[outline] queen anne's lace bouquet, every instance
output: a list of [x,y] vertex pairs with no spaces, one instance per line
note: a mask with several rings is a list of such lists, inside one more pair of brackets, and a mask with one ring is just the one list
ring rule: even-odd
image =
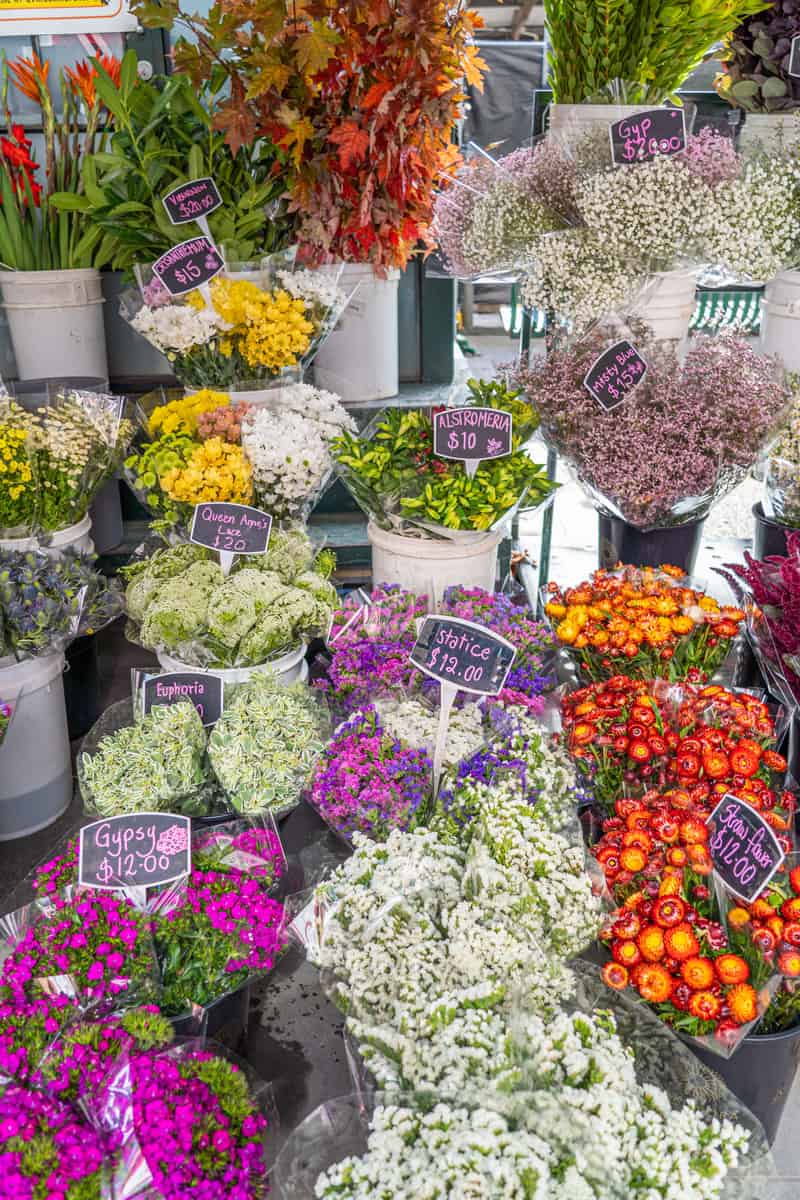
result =
[[345,431],[355,432],[355,424],[334,394],[303,383],[290,384],[275,391],[274,396],[250,409],[242,426],[242,448],[252,468],[256,502],[276,520],[306,518],[332,478],[333,464],[330,447],[332,440]]

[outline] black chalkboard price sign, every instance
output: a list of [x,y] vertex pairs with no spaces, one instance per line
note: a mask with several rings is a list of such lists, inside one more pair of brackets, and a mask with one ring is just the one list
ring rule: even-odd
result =
[[80,831],[78,875],[80,885],[110,890],[149,887],[170,882],[188,874],[191,868],[190,818],[173,814],[148,812],[110,818],[86,826]]
[[156,706],[175,704],[186,700],[193,703],[205,727],[216,723],[223,711],[224,695],[224,685],[221,677],[207,672],[188,672],[163,673],[146,677],[142,689],[142,711],[145,716]]
[[483,695],[495,695],[502,690],[516,653],[513,645],[505,639],[474,623],[457,618],[429,616],[424,621],[409,660],[428,676],[456,689]]
[[224,268],[224,262],[218,250],[207,236],[198,236],[174,246],[153,263],[152,271],[171,295],[181,295],[203,286],[212,280]]
[[609,125],[613,165],[644,163],[659,157],[670,156],[685,151],[687,142],[687,133],[684,109],[655,108],[622,119]]
[[606,410],[612,410],[622,403],[638,384],[642,382],[647,372],[647,364],[633,345],[628,340],[624,339],[612,345],[595,360],[585,375],[583,383],[584,387],[595,400]]
[[512,449],[512,437],[513,419],[512,414],[484,407],[470,406],[442,410],[433,414],[433,433],[434,453],[437,457],[475,463],[508,455]]
[[707,820],[710,831],[709,849],[715,874],[728,889],[747,902],[754,902],[783,862],[785,855],[771,827],[758,811],[742,800],[731,794],[725,794]]
[[174,226],[204,218],[221,206],[223,201],[213,179],[205,177],[178,186],[163,197],[163,203],[170,221]]
[[800,77],[800,35],[795,35],[791,42],[789,63],[787,71],[788,75],[794,77]]
[[195,506],[190,533],[190,541],[221,552],[236,554],[264,554],[268,548],[272,519],[270,515],[252,507],[229,502],[206,502]]

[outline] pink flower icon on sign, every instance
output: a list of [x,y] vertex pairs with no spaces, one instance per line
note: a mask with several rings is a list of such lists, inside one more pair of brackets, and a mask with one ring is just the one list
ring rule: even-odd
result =
[[498,439],[490,438],[487,443],[487,454],[492,455],[498,453],[502,448],[502,443]]
[[175,825],[170,827],[159,836],[156,848],[158,853],[174,855],[185,852],[188,846],[187,832],[184,826]]
[[205,267],[210,271],[215,271],[218,265],[219,265],[216,256],[210,253],[206,256],[205,263]]

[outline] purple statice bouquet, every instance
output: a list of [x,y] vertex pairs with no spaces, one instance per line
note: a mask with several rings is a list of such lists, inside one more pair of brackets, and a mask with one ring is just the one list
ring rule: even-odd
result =
[[85,1123],[70,1106],[42,1093],[16,1083],[6,1086],[0,1093],[0,1195],[9,1200],[98,1200],[109,1194],[106,1185],[104,1140],[101,1134]]
[[511,370],[514,385],[522,388],[541,415],[542,430],[548,443],[573,466],[597,509],[645,530],[676,525],[705,516],[714,502],[740,481],[785,413],[788,395],[783,372],[775,360],[759,356],[744,340],[730,333],[696,338],[683,361],[670,343],[649,342],[641,328],[632,329],[633,340],[648,366],[646,375],[618,407],[606,412],[582,384],[591,365],[620,335],[599,324],[572,344],[556,350],[544,359]]
[[154,950],[147,916],[139,912],[122,896],[112,892],[88,890],[70,892],[35,902],[3,918],[1,924],[10,948],[0,971],[0,1000],[23,1006],[42,995],[60,992],[72,995],[83,1005],[115,997],[134,1003],[151,998],[155,995],[157,973]]
[[800,705],[800,532],[787,532],[787,557],[771,556],[759,562],[746,551],[744,564],[726,564],[725,573],[730,582],[740,590],[743,583],[749,594],[750,602],[746,604],[748,632],[771,690],[790,706]]
[[357,831],[375,840],[384,840],[393,829],[409,830],[423,814],[431,797],[433,765],[427,753],[408,745],[385,730],[374,706],[368,705],[338,727],[317,766],[310,789],[309,801],[335,833],[349,843]]
[[[261,1200],[267,1191],[264,1144],[267,1122],[256,1101],[244,1072],[234,1063],[188,1044],[161,1051],[139,1052],[118,1060],[93,1098],[91,1117],[107,1134],[118,1155],[115,1171],[115,1195],[157,1196],[162,1200]],[[129,1187],[133,1180],[141,1180],[141,1186]]]
[[416,620],[429,612],[427,596],[417,596],[394,585],[384,585],[373,590],[366,606],[356,597],[348,598],[342,608],[335,613],[328,641],[331,660],[326,677],[313,685],[323,692],[336,715],[343,716],[379,697],[407,692],[415,672],[408,659],[417,637]]

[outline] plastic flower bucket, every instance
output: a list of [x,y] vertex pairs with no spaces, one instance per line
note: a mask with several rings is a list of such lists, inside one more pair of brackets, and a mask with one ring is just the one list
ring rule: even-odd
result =
[[73,793],[72,772],[63,683],[64,654],[52,654],[22,661],[0,660],[0,696],[6,701],[19,701],[15,717],[0,748],[0,842],[23,837],[45,828],[57,820],[69,806]]
[[65,550],[72,549],[78,552],[90,554],[94,552],[94,544],[91,536],[92,522],[91,516],[87,514],[81,521],[57,531],[37,537],[0,539],[0,549],[24,552],[30,550],[39,550],[51,556],[56,556]]
[[800,288],[800,271],[789,270],[780,272],[767,286],[761,305],[761,328],[759,349],[762,354],[777,354],[787,369],[793,371],[800,369]]
[[675,270],[657,273],[653,283],[636,307],[636,315],[649,326],[657,340],[684,342],[688,339],[689,325],[695,306],[696,281],[693,272]]
[[80,375],[108,377],[100,271],[93,268],[70,270],[0,271],[0,291],[10,330],[18,372],[20,379]]
[[652,110],[652,105],[586,103],[580,104],[554,103],[549,106],[549,132],[558,137],[569,145],[574,145],[591,132],[608,128],[612,123],[637,113]]
[[372,585],[397,584],[411,593],[432,595],[438,603],[448,586],[459,584],[467,588],[479,587],[490,592],[494,592],[497,567],[498,547],[504,535],[500,530],[464,542],[416,538],[387,532],[370,521],[367,529],[372,555]]
[[662,564],[669,564],[684,568],[687,575],[692,575],[701,541],[705,518],[675,526],[643,531],[618,518],[598,512],[598,565],[605,569],[612,569],[618,562],[638,566],[658,566]]
[[744,123],[739,126],[738,148],[740,153],[751,150],[758,144],[766,151],[775,153],[789,148],[800,139],[800,120],[795,113],[745,113]]
[[399,320],[398,293],[400,272],[395,268],[388,270],[386,279],[376,275],[371,264],[347,264],[343,267],[339,285],[346,294],[354,293],[337,326],[317,353],[314,363],[314,378],[317,386],[335,393],[347,404],[377,400],[395,396],[399,390]]
[[788,552],[786,542],[787,533],[793,532],[791,527],[766,516],[760,503],[756,503],[752,508],[755,525],[753,541],[753,558],[761,560],[769,556],[786,557]]
[[97,638],[92,635],[85,635],[75,639],[65,650],[67,669],[64,675],[64,688],[69,736],[71,741],[83,737],[100,717],[105,708],[101,695]]
[[[299,681],[304,682],[308,679],[308,666],[305,660],[306,646],[303,642],[300,646],[268,662],[254,666],[223,669],[208,668],[208,673],[220,677],[225,684],[239,684],[248,682],[256,673],[271,673],[281,685],[288,685]],[[198,667],[187,664],[161,650],[157,655],[160,665],[165,672],[196,671]]]
[[209,1038],[215,1037],[220,1030],[229,1026],[240,1036],[248,1029],[251,988],[248,982],[239,988],[222,996],[197,1012],[175,1017],[170,1019],[176,1035],[181,1036]]
[[684,1039],[701,1062],[716,1072],[730,1090],[753,1114],[762,1124],[770,1144],[774,1142],[780,1122],[800,1061],[800,1024],[788,1031],[767,1035],[749,1034],[733,1055],[725,1058],[701,1047],[689,1039]]

